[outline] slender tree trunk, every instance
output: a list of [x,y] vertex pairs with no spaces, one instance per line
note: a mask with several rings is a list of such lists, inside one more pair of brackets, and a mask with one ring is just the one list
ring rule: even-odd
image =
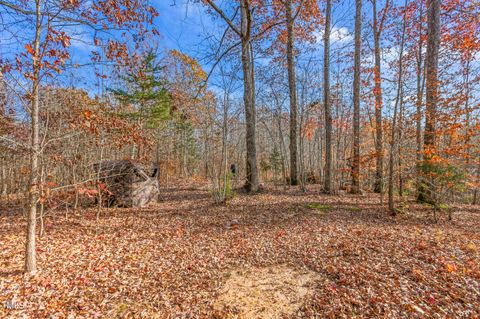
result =
[[[478,187],[475,187],[473,196],[472,205],[480,205],[480,187],[476,186]],[[476,169],[476,180],[479,181],[480,179],[480,161],[478,161]]]
[[[334,167],[331,179],[332,181],[332,185],[334,189],[338,189],[339,184],[340,186],[338,173],[340,168],[341,160],[340,156],[341,148],[341,127],[338,127],[335,135],[336,139],[335,144],[336,144],[335,153],[334,151],[335,156],[332,162],[332,166]],[[339,108],[340,106],[338,101],[340,94],[337,90],[335,93],[335,117],[341,124],[342,119]],[[335,85],[338,91],[338,80]]]
[[205,179],[207,179],[210,177],[209,174],[209,163],[210,161],[208,159],[209,154],[208,145],[208,136],[207,138],[208,133],[207,129],[205,129],[204,134],[204,142],[205,160],[206,158],[204,165],[205,175]]
[[395,98],[394,112],[391,135],[391,140],[389,162],[389,168],[388,191],[388,205],[390,212],[394,215],[396,214],[394,204],[394,197],[393,193],[394,183],[394,155],[396,144],[396,137],[397,115],[398,106],[400,101],[402,92],[403,66],[403,55],[405,39],[406,21],[406,16],[408,0],[405,0],[402,33],[400,48],[398,74],[397,85],[396,100]]
[[331,21],[331,14],[332,0],[327,0],[326,5],[326,17],[324,37],[324,97],[325,119],[325,140],[326,142],[325,147],[325,168],[324,193],[332,193],[332,186],[333,164],[332,157],[332,120],[330,92],[329,72],[330,56],[330,43]]
[[6,160],[2,160],[2,180],[1,178],[2,183],[2,187],[1,191],[0,196],[6,196],[8,193],[8,182],[7,167]]
[[417,180],[417,192],[421,191],[420,190],[421,182],[420,165],[422,160],[422,151],[423,147],[422,142],[422,110],[423,94],[425,79],[424,75],[425,71],[423,64],[423,51],[422,53],[423,48],[422,43],[423,43],[422,36],[423,10],[423,1],[420,1],[419,20],[419,33],[418,42],[417,65],[417,88],[416,111],[416,162]]
[[283,136],[282,126],[281,119],[281,105],[277,102],[277,107],[278,109],[276,113],[276,118],[278,134],[280,142],[280,150],[282,162],[282,168],[283,180],[285,184],[287,181],[287,173],[286,152],[286,148]]
[[469,171],[471,150],[470,144],[471,140],[470,116],[470,59],[468,59],[464,68],[464,74],[465,78],[464,82],[465,98],[465,136],[464,140],[465,158],[465,168],[467,172]]
[[[39,237],[43,237],[44,235],[44,210],[45,208],[44,201],[40,200],[40,207],[39,218],[40,222]],[[44,188],[43,188],[45,177],[44,169],[45,167],[44,163],[41,164],[40,175],[40,185],[39,190],[41,195],[45,194],[44,193]]]
[[298,157],[297,150],[297,139],[298,135],[297,124],[297,103],[296,80],[294,56],[294,19],[292,15],[292,0],[287,0],[285,4],[286,13],[287,35],[287,58],[288,78],[289,88],[290,110],[290,181],[291,185],[298,185],[298,165],[297,161]]
[[[228,133],[228,126],[227,128],[228,120],[228,113],[229,99],[228,94],[226,89],[224,92],[223,110],[222,137],[222,153],[223,175],[223,185],[222,198],[222,202],[226,202],[228,196],[227,191],[232,185],[228,185],[228,176],[229,172],[228,167],[227,141]],[[235,176],[231,176],[232,180]]]
[[375,193],[382,193],[383,187],[383,141],[382,118],[382,106],[383,102],[382,98],[381,77],[381,72],[380,39],[382,26],[379,25],[378,21],[376,4],[376,0],[373,0],[373,4],[374,46],[375,66],[374,71],[374,77],[375,85],[374,89],[375,101],[375,115],[376,137],[375,141],[376,159],[376,170],[374,188]]
[[403,160],[402,156],[403,152],[403,140],[404,118],[404,92],[403,87],[400,94],[399,120],[398,127],[398,145],[397,149],[398,157],[398,188],[399,196],[402,197],[404,192],[404,188],[403,167]]
[[[2,157],[1,164],[1,183],[2,183],[1,187],[0,196],[6,196],[8,192],[8,178],[9,180],[7,173],[7,163],[6,158]],[[0,71],[0,122],[6,115],[5,116],[6,107],[6,95],[3,75]]]
[[27,219],[27,235],[26,242],[25,273],[33,273],[37,271],[36,254],[36,226],[37,204],[39,200],[39,189],[38,185],[39,165],[40,150],[39,129],[39,106],[40,63],[39,59],[40,53],[41,18],[41,0],[36,0],[36,22],[34,43],[33,70],[31,113],[31,141],[30,164],[29,200],[29,211]]
[[355,32],[355,42],[354,65],[353,101],[354,114],[353,123],[353,149],[352,172],[352,193],[356,194],[360,193],[360,79],[361,69],[360,71],[361,63],[361,46],[362,42],[361,35],[361,27],[362,21],[361,17],[362,7],[362,0],[356,0]]
[[5,116],[6,106],[6,97],[5,86],[4,82],[3,75],[4,74],[0,73],[0,119],[1,119]]
[[256,121],[255,98],[254,74],[252,54],[251,29],[252,20],[251,11],[247,0],[241,0],[241,30],[242,62],[243,71],[244,93],[244,100],[246,123],[246,180],[245,189],[249,192],[253,193],[259,191],[259,182],[256,151]]
[[[471,168],[471,138],[472,132],[471,123],[470,94],[470,67],[471,61],[469,58],[466,63],[465,70],[465,85],[464,83],[466,97],[465,98],[465,137],[464,141],[465,145],[465,154],[466,158],[465,163],[465,168],[468,174],[470,171],[473,177],[475,174],[475,167]],[[475,187],[473,193],[473,198],[472,203],[473,205],[477,204],[478,200],[478,187]],[[477,181],[478,179],[478,172],[477,173]]]
[[[425,163],[429,162],[435,151],[436,135],[436,112],[438,100],[438,67],[440,36],[440,20],[441,0],[428,0],[428,32],[426,62],[426,103],[425,122],[424,145],[424,158]],[[428,176],[428,172],[424,172],[426,176],[423,177],[426,183],[422,183],[418,199],[419,201],[432,202],[434,197],[435,187],[432,179]]]

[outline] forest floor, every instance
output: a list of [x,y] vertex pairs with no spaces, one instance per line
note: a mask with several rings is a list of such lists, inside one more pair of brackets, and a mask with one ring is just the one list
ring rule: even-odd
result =
[[444,215],[438,223],[433,222],[431,209],[411,202],[405,202],[399,215],[392,218],[379,203],[378,195],[351,196],[346,194],[335,196],[320,195],[317,186],[309,186],[305,194],[298,188],[271,188],[258,195],[250,196],[239,194],[226,205],[215,205],[207,188],[186,187],[162,190],[163,201],[145,209],[105,209],[97,224],[94,209],[81,211],[65,216],[64,211],[46,217],[46,235],[38,240],[38,262],[40,270],[36,275],[28,277],[22,274],[26,222],[20,214],[0,213],[0,318],[306,318],[480,318],[480,207],[458,206],[453,207],[453,221],[447,221]]

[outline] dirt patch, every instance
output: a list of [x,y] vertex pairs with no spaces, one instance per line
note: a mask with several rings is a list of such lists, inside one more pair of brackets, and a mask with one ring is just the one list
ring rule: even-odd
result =
[[224,286],[219,297],[214,305],[214,309],[220,312],[225,312],[236,313],[242,318],[259,318],[263,319],[276,318],[281,318],[282,315],[288,315],[292,314],[300,308],[307,298],[312,297],[314,285],[313,284],[319,277],[316,273],[305,270],[296,270],[282,265],[273,267],[240,269],[233,271]]

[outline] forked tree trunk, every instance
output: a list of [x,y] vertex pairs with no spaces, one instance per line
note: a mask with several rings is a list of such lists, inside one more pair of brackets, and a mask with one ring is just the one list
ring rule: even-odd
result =
[[257,192],[259,189],[259,182],[256,151],[256,121],[255,98],[254,73],[252,38],[252,11],[249,0],[240,0],[240,29],[238,29],[222,10],[217,6],[213,0],[205,0],[213,10],[217,12],[220,16],[228,25],[233,32],[239,36],[241,45],[241,58],[243,73],[244,95],[244,102],[246,125],[246,178],[245,189],[249,192]]
[[362,0],[356,0],[355,32],[355,42],[354,65],[353,101],[354,114],[353,123],[353,149],[352,172],[352,193],[356,194],[360,193],[360,79],[361,69],[360,71],[361,63],[360,59],[361,53],[361,45],[362,41],[361,36],[361,24]]
[[331,20],[331,12],[332,2],[331,0],[327,0],[326,7],[326,16],[324,38],[324,97],[325,119],[325,154],[324,193],[330,193],[333,191],[332,186],[333,166],[332,159],[332,119],[330,95],[329,69],[330,59],[329,55],[330,53],[330,42]]

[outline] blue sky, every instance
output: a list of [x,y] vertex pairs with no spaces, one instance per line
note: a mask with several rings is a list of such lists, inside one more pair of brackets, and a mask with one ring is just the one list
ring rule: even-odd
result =
[[[208,35],[221,34],[227,25],[220,19],[215,19],[206,12],[206,7],[198,2],[190,0],[150,0],[151,4],[156,8],[160,15],[155,20],[155,26],[161,35],[154,39],[161,51],[167,51],[171,49],[177,49],[199,60],[208,73],[211,67],[206,58],[208,51],[212,49],[206,46],[205,39]],[[94,71],[90,59],[91,53],[95,48],[93,44],[93,35],[90,30],[84,27],[74,27],[73,33],[77,34],[72,40],[70,51],[72,64],[79,64],[78,68],[69,68],[56,79],[65,84],[84,88],[92,94],[100,93],[100,80],[95,76],[95,72],[109,74],[108,69],[103,70],[100,66]],[[343,46],[352,43],[353,38],[351,34],[354,15],[354,8],[352,0],[346,1],[335,1],[333,8],[333,27],[332,42],[333,48],[337,44]],[[13,53],[24,50],[23,46],[27,41],[20,43],[9,43],[5,50],[4,33],[0,38],[2,42],[1,54],[6,58]],[[318,40],[317,45],[319,52],[313,54],[316,61],[320,63],[323,59],[321,54],[322,44],[322,33],[320,29],[315,35]],[[370,14],[367,0],[363,10],[367,18]],[[269,61],[258,57],[257,63],[265,64]],[[27,30],[23,30],[25,37],[34,36]],[[300,56],[299,63],[309,58],[305,56]],[[229,2],[224,1],[218,1],[221,6]],[[321,3],[322,9],[325,4]],[[332,55],[336,53],[333,49]]]
[[195,51],[195,46],[201,42],[204,29],[213,25],[212,20],[206,13],[204,6],[197,3],[185,3],[185,0],[164,0],[162,1],[156,1],[153,3],[160,15],[156,20],[155,24],[161,35],[159,42],[160,46],[166,49],[176,49],[184,52]]
[[[160,35],[152,40],[156,42],[160,50],[165,52],[172,49],[176,49],[197,59],[208,73],[212,66],[207,57],[212,51],[212,46],[208,47],[206,38],[210,35],[214,34],[218,36],[226,28],[226,24],[221,19],[212,17],[207,11],[205,6],[193,0],[150,0],[151,4],[156,8],[160,15],[156,18],[154,24]],[[72,40],[70,49],[71,55],[71,63],[81,65],[77,68],[67,67],[65,72],[51,81],[57,84],[82,88],[88,91],[92,96],[101,93],[102,88],[101,81],[94,73],[113,74],[106,66],[92,66],[90,57],[92,51],[96,49],[93,43],[93,33],[84,27],[72,27],[71,33],[76,34]],[[341,72],[342,67],[354,64],[351,58],[344,58],[340,63],[336,63],[337,49],[346,47],[347,49],[353,46],[354,0],[334,0],[332,19],[332,72]],[[16,53],[25,51],[24,45],[32,39],[33,33],[31,29],[32,21],[21,21],[17,24],[11,23],[20,17],[5,13],[4,7],[0,7],[0,13],[2,21],[1,27],[6,26],[14,35],[0,28],[0,55],[3,59],[8,58],[13,59]],[[301,74],[302,65],[310,61],[316,69],[321,69],[323,62],[322,27],[314,33],[318,41],[312,46],[317,50],[301,55],[298,59],[298,74]],[[371,20],[372,16],[371,1],[365,0],[363,7],[363,31],[369,40],[364,41],[363,47],[367,50],[372,48]],[[383,51],[383,74],[387,77],[391,77],[386,63],[397,58],[398,52],[394,48],[389,51]],[[108,87],[122,84],[113,77],[103,84],[104,90]],[[210,87],[215,93],[220,91],[213,85],[218,82],[218,77],[214,73],[210,83]],[[256,65],[266,65],[269,60],[256,54]],[[241,81],[237,81],[235,97],[241,97],[242,89]],[[385,82],[385,104],[392,97],[388,90],[389,82]],[[28,89],[28,82],[21,83],[23,77],[17,77],[19,86],[23,85]],[[373,54],[363,57],[371,65]],[[217,1],[223,8],[230,0]],[[394,0],[395,5],[403,5],[403,0]],[[378,5],[379,9],[383,8],[385,1],[381,0]],[[382,38],[385,44],[390,40],[385,34]],[[319,0],[322,12],[324,9],[324,1]],[[318,71],[318,80],[321,81],[322,72]],[[241,73],[239,73],[236,80],[241,79]],[[277,81],[285,81],[280,76]]]
[[[160,33],[160,36],[154,38],[160,52],[165,52],[172,49],[176,49],[190,55],[198,58],[200,56],[199,51],[205,29],[211,28],[213,24],[211,17],[206,14],[204,6],[197,3],[189,3],[185,0],[163,0],[150,2],[156,8],[160,15],[155,19],[154,26]],[[100,92],[98,85],[99,80],[92,76],[92,67],[89,66],[91,53],[96,48],[93,44],[93,35],[88,29],[80,30],[78,28],[74,31],[79,34],[72,39],[71,48],[72,64],[77,64],[81,66],[77,69],[67,71],[66,78],[67,83],[74,81],[76,86],[82,87],[95,94]],[[96,70],[101,73],[101,67]],[[86,64],[88,66],[81,67]]]

